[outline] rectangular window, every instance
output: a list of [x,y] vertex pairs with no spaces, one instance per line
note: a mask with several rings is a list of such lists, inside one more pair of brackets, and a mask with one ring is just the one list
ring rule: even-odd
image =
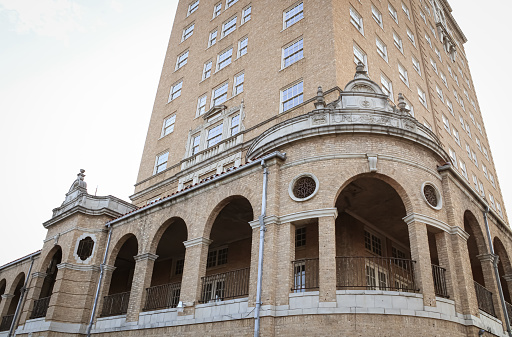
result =
[[471,152],[472,159],[476,166],[478,166],[478,160],[476,154],[472,149]]
[[458,76],[456,75],[453,76],[453,77],[457,85],[458,87],[459,85]]
[[472,157],[471,154],[471,150],[469,145],[466,141],[466,149],[468,156],[471,160]]
[[222,32],[221,37],[224,37],[228,35],[235,30],[236,30],[236,26],[237,18],[236,16],[230,19],[222,25]]
[[199,152],[200,143],[200,139],[201,137],[202,136],[198,135],[194,137],[193,136],[192,147],[192,151],[191,155],[194,155]]
[[478,137],[477,136],[475,140],[476,142],[477,146],[481,152],[482,150],[481,143]]
[[198,98],[197,113],[196,115],[199,116],[205,113],[206,111],[206,105],[207,95],[202,95],[202,96]]
[[462,116],[459,116],[459,120],[462,128],[464,131],[465,127],[465,123],[464,120]]
[[281,111],[284,112],[302,103],[303,101],[303,81],[295,84],[281,91]]
[[175,275],[181,275],[183,274],[184,266],[184,259],[180,259],[176,261],[175,270]]
[[438,88],[440,87],[436,85],[436,91],[440,100],[443,102],[444,102],[444,96],[441,88]]
[[487,147],[483,147],[483,152],[485,157],[489,160],[488,152],[486,148]]
[[440,76],[444,85],[448,88],[447,79],[443,72],[440,72]]
[[385,95],[386,94],[392,101],[393,99],[392,83],[385,75],[381,74],[381,87]]
[[477,122],[476,125],[477,123],[477,127],[481,135],[482,134],[483,134],[481,125]]
[[426,18],[425,14],[421,11],[420,10],[420,15],[426,25]]
[[236,3],[237,2],[239,1],[237,0],[226,0],[226,9],[230,7]]
[[230,135],[233,136],[239,132],[240,130],[240,115],[237,115],[231,118]]
[[188,13],[187,11],[187,16],[188,16],[197,10],[199,5],[199,0],[195,0],[197,1],[193,1],[190,5],[189,3]]
[[487,179],[489,178],[488,175],[488,171],[486,166],[482,163],[482,168],[484,175]]
[[443,113],[442,118],[443,121],[444,127],[449,134],[450,132],[450,124],[448,119]]
[[431,58],[430,57],[430,62],[433,69],[437,74],[438,72],[437,65],[435,61]]
[[478,181],[477,177],[473,174],[472,176],[474,185],[475,187],[475,189],[478,193]]
[[214,18],[220,15],[222,7],[222,3],[219,3],[215,5],[214,4],[213,17]]
[[167,135],[173,132],[174,128],[175,121],[176,119],[176,115],[172,115],[172,116],[165,119],[163,125],[161,136],[162,137]]
[[495,179],[492,173],[489,173],[489,177],[492,185],[494,187],[496,187],[495,183]]
[[231,60],[232,56],[233,48],[229,48],[229,49],[225,51],[218,55],[217,66],[217,72],[230,64],[231,64]]
[[361,15],[355,11],[351,6],[350,8],[350,21],[359,32],[364,35],[363,22]]
[[455,151],[453,149],[449,148],[449,155],[452,160],[452,163],[455,168],[457,168],[457,160]]
[[182,80],[172,86],[170,92],[168,100],[168,102],[170,102],[175,99],[179,97],[181,95],[182,83],[183,82]]
[[238,49],[237,56],[238,58],[246,54],[247,54],[248,38],[249,37],[246,37],[239,41],[238,45]]
[[411,43],[415,46],[415,37],[411,30],[408,27],[407,30],[407,35]]
[[182,38],[182,42],[191,36],[192,36],[194,29],[195,24],[192,24],[184,29],[183,31]]
[[176,70],[180,69],[182,67],[187,64],[188,60],[189,51],[187,51],[182,54],[178,56],[176,66]]
[[398,17],[396,9],[390,4],[388,4],[388,10],[390,15],[397,24],[398,24]]
[[393,32],[394,45],[403,53],[403,43],[401,37],[395,32]]
[[437,49],[437,46],[435,49],[435,52],[439,60],[442,62],[442,59],[440,51]]
[[[207,257],[207,268],[215,267],[216,266],[220,265],[227,264],[228,256],[228,248],[217,248],[209,251]],[[223,285],[219,288],[223,288],[222,289],[221,293],[224,293],[224,285]],[[218,281],[216,282],[224,284],[224,281]],[[224,296],[220,296],[218,297],[222,297]]]
[[297,228],[295,231],[295,247],[302,247],[306,245],[306,227],[300,227],[302,228]]
[[203,74],[202,78],[203,80],[210,77],[211,73],[212,65],[212,61],[208,61],[208,62],[204,64],[203,70]]
[[371,252],[377,255],[382,256],[383,247],[381,238],[365,230],[364,233],[365,248]]
[[208,130],[207,145],[208,148],[217,144],[222,140],[223,124],[220,124]]
[[398,64],[399,76],[402,81],[408,86],[409,86],[408,75],[408,73],[406,69],[399,63]]
[[425,38],[430,47],[432,48],[431,38],[427,35],[429,34],[425,34]]
[[210,47],[214,45],[217,41],[217,30],[213,30],[215,31],[210,32],[209,36],[208,47]]
[[424,91],[418,87],[417,89],[418,95],[418,96],[420,103],[426,107],[427,107],[427,104],[426,95]]
[[417,72],[421,77],[421,70],[419,61],[413,56],[412,55],[412,59],[413,67]]
[[469,124],[466,123],[465,126],[466,131],[469,137],[472,138],[471,130]]
[[387,62],[388,61],[387,48],[387,47],[377,36],[376,41],[377,51],[380,56]]
[[489,199],[492,207],[495,208],[495,200],[493,195],[489,193]]
[[404,97],[404,98],[406,105],[406,109],[408,109],[409,110],[409,114],[414,117],[414,108],[410,102]]
[[154,173],[155,174],[159,173],[163,171],[167,168],[167,164],[168,160],[169,152],[164,152],[166,153],[161,154],[156,157]]
[[436,37],[436,33],[435,30],[432,25],[429,25],[429,27],[431,31],[431,32],[434,36],[435,37]]
[[212,101],[212,106],[216,106],[221,104],[224,103],[227,99],[228,83],[226,82],[217,88],[213,90]]
[[243,24],[245,23],[251,19],[252,8],[250,5],[242,10],[242,13],[241,24]]
[[383,26],[382,15],[379,10],[372,5],[372,16],[373,18],[377,23],[381,28]]
[[283,25],[284,25],[283,29],[286,29],[300,20],[304,18],[303,11],[303,2],[300,2],[300,3],[291,8],[284,12],[283,17]]
[[496,204],[498,213],[502,216],[503,216],[501,205],[498,201]]
[[456,142],[457,142],[457,144],[461,145],[460,140],[459,132],[454,128],[453,127],[452,132],[454,137]]
[[463,161],[459,160],[459,163],[461,171],[463,175],[467,180],[468,178],[467,169],[465,163]]
[[454,117],[454,115],[453,105],[450,100],[446,99],[446,103],[449,111]]
[[282,49],[283,61],[283,68],[284,68],[294,63],[303,58],[303,40],[301,37],[301,39]]
[[479,186],[480,194],[483,196],[485,196],[485,193],[483,183],[479,181]]
[[365,65],[365,66],[367,70],[367,57],[365,52],[355,44],[353,46],[354,59],[354,63],[357,65],[360,62]]
[[240,73],[242,74],[235,75],[234,80],[233,96],[237,95],[243,92],[244,78],[244,73]]
[[407,6],[402,2],[402,8],[405,14],[410,21],[410,12]]

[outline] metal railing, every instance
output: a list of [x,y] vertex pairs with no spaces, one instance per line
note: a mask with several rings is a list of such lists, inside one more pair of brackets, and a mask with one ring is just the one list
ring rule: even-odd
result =
[[508,302],[505,301],[506,308],[508,317],[509,317],[509,321],[512,322],[512,304]]
[[249,292],[249,276],[250,268],[241,269],[207,276],[201,278],[201,296],[199,302],[204,303],[215,301],[221,301],[236,298],[248,296]]
[[354,289],[383,290],[413,292],[418,292],[419,290],[416,285],[414,274],[414,267],[415,261],[409,259],[405,259],[385,257],[336,257],[337,279],[337,289]]
[[303,292],[307,290],[314,290],[319,288],[319,258],[306,258],[308,259],[303,259],[292,261],[293,274],[294,280],[293,286],[291,290],[294,292]]
[[483,286],[478,283],[474,281],[475,290],[479,309],[495,317],[496,317],[496,314],[494,308],[492,296],[492,292],[491,292]]
[[446,284],[446,269],[442,267],[432,264],[432,272],[434,284],[434,287],[436,296],[444,297],[445,298],[449,298],[449,297]]
[[151,287],[146,289],[146,300],[145,305],[143,309],[145,311],[168,308],[174,308],[178,305],[180,296],[181,286],[181,281],[176,283],[172,283],[156,286]]
[[102,310],[101,315],[103,317],[119,315],[126,314],[127,312],[130,295],[130,292],[121,293],[105,296]]
[[8,331],[10,328],[13,321],[14,315],[14,314],[12,315],[7,315],[2,317],[2,320],[0,324],[0,331]]
[[37,318],[45,317],[48,309],[51,296],[50,296],[36,300],[34,300],[34,304],[30,318],[32,319]]

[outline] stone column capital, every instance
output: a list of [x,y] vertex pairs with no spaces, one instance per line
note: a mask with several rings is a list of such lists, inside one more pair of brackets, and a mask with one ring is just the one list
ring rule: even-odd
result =
[[1,297],[3,299],[13,298],[15,295],[11,294],[2,294]]
[[47,275],[47,273],[41,272],[36,272],[32,274],[32,277],[35,278],[45,278]]
[[499,258],[496,254],[493,254],[490,253],[486,254],[481,254],[476,256],[480,261],[481,262],[486,262],[497,263]]
[[150,253],[144,253],[142,254],[141,254],[134,256],[134,258],[136,262],[146,260],[150,260],[155,261],[158,257],[158,255]]
[[505,281],[510,282],[512,282],[512,274],[505,274],[507,275],[503,275],[502,277]]
[[101,267],[104,271],[108,271],[113,272],[116,268],[115,266],[107,265],[101,265]]
[[206,245],[206,246],[210,245],[213,241],[209,239],[203,237],[200,237],[186,241],[183,242],[184,246],[187,248],[199,245]]

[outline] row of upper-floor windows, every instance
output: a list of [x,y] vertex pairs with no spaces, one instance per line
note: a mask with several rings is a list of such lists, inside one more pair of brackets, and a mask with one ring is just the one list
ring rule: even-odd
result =
[[[200,2],[200,0],[194,0],[188,5],[187,16],[188,17],[189,16],[198,10]],[[222,1],[217,3],[216,3],[213,8],[213,18],[214,18],[220,15],[222,11]],[[226,10],[233,5],[239,1],[237,0],[226,0],[225,5],[225,10]]]

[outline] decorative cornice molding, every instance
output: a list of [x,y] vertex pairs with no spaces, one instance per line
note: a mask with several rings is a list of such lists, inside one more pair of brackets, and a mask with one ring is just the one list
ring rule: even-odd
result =
[[44,278],[49,274],[42,272],[34,272],[32,275],[33,278]]
[[209,239],[202,237],[198,237],[200,238],[197,238],[186,241],[183,242],[184,246],[187,248],[199,245],[210,245],[213,241]]
[[412,213],[403,218],[404,222],[408,225],[414,221],[418,221],[437,228],[442,230],[450,234],[457,235],[461,237],[466,240],[469,238],[469,234],[461,228],[457,226],[450,226],[444,222],[428,216],[416,213]]
[[[338,214],[337,208],[325,208],[323,209],[316,209],[287,214],[288,215],[279,216],[273,215],[265,217],[264,220],[265,225],[271,224],[275,224],[280,225],[280,224],[294,222],[304,220],[314,219],[324,217],[332,217],[337,218]],[[250,226],[255,229],[260,227],[259,220],[254,220],[249,222]]]
[[498,259],[499,259],[498,255],[489,253],[485,254],[481,254],[476,256],[480,261],[481,262],[489,262],[494,263],[496,259],[496,262],[498,262],[497,258]]
[[155,261],[159,256],[155,254],[149,253],[145,253],[134,256],[135,261],[151,260]]
[[115,266],[109,265],[101,265],[101,269],[102,267],[104,271],[113,271],[117,268]]
[[12,298],[16,295],[10,294],[3,294],[1,295],[0,296],[3,300],[4,299]]
[[59,270],[64,269],[68,269],[78,271],[100,271],[100,267],[96,265],[79,265],[68,263],[60,263],[62,264],[58,264],[57,267]]

